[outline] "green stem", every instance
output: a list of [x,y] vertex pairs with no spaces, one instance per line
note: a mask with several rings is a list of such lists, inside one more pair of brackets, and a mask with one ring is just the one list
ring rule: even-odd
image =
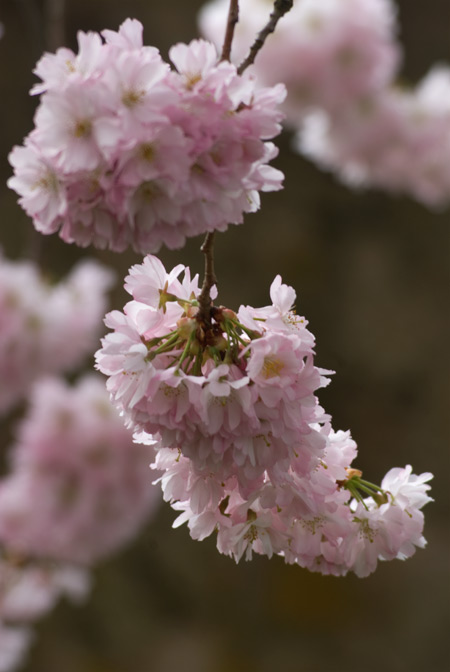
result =
[[364,507],[367,511],[369,509],[368,508],[362,496],[353,484],[350,485],[350,480],[345,486],[349,491],[353,497],[355,499],[361,503]]
[[178,362],[177,368],[177,372],[180,369],[182,364],[184,360],[187,356],[189,352],[190,347],[195,336],[194,332],[192,332],[189,337],[189,338],[186,343],[186,345]]
[[359,477],[358,481],[366,486],[371,488],[377,492],[383,492],[383,489],[379,486],[377,485],[360,478]]
[[183,369],[186,374],[187,374],[190,366],[194,358],[194,355],[190,354],[185,361],[185,363]]
[[183,341],[180,339],[177,331],[173,336],[162,344],[155,350],[154,350],[152,354],[157,355],[169,350],[173,350],[178,343],[181,345]]
[[370,496],[373,496],[373,494],[377,494],[379,492],[377,491],[379,490],[375,491],[372,489],[370,489],[360,483],[358,483],[358,488]]
[[194,375],[201,375],[201,369],[203,357],[203,351],[201,350],[200,349],[196,356],[194,364],[193,371]]

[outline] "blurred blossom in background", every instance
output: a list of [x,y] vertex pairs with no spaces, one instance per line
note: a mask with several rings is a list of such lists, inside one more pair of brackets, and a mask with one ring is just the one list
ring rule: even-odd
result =
[[[383,168],[350,163],[342,179],[378,185],[354,191],[292,149],[302,140],[292,128],[275,141],[281,152],[272,164],[286,174],[284,191],[263,195],[261,211],[247,215],[244,224],[216,237],[216,266],[221,302],[228,307],[269,304],[268,286],[278,273],[297,291],[297,313],[305,315],[316,338],[316,365],[337,371],[330,385],[317,393],[336,428],[350,429],[360,451],[356,465],[375,484],[393,465],[413,464],[415,473],[434,472],[433,499],[426,512],[425,534],[429,546],[406,562],[380,563],[376,572],[367,579],[322,577],[274,558],[255,557],[249,564],[218,555],[213,537],[194,544],[186,527],[171,529],[177,514],[163,503],[132,545],[114,556],[105,556],[120,538],[92,536],[91,559],[96,561],[88,600],[77,606],[63,602],[39,622],[23,671],[62,670],[68,672],[170,672],[182,666],[185,672],[273,672],[355,672],[363,667],[368,672],[446,672],[450,665],[450,652],[447,634],[449,566],[448,497],[449,385],[448,381],[449,215],[424,183],[422,203],[412,199],[403,181],[400,195],[383,192]],[[126,2],[56,0],[1,0],[0,76],[1,278],[11,281],[7,260],[38,259],[47,283],[64,280],[58,291],[70,294],[77,277],[77,265],[91,259],[106,292],[112,268],[117,281],[109,295],[109,308],[121,309],[127,299],[121,283],[130,266],[143,260],[137,253],[85,250],[63,243],[57,236],[44,237],[37,234],[6,183],[13,173],[6,156],[31,131],[37,99],[27,94],[37,80],[31,72],[44,50],[65,46],[77,51],[76,31],[116,29],[129,15],[144,23],[144,44],[157,46],[166,61],[171,45],[197,37],[200,1]],[[70,325],[53,306],[58,297],[24,266],[30,291],[23,292],[19,275],[13,285],[15,296],[35,316],[35,304],[40,304],[40,329],[49,329],[45,316],[61,315],[61,326],[51,324],[56,341],[52,352],[42,352],[37,336],[20,355],[39,375],[39,364],[52,361],[52,374],[92,372],[93,355],[105,326],[91,324],[106,297],[84,304],[84,284],[78,281],[76,313],[84,317]],[[379,87],[392,67],[401,83],[419,84],[433,66],[450,62],[450,7],[447,0],[431,0],[427,3],[396,2],[397,33],[405,55],[400,61],[395,47],[385,50],[384,69],[369,81]],[[35,411],[53,397],[63,406],[76,389],[51,380],[34,388],[33,405],[21,430],[16,429],[25,408],[19,365],[16,388],[0,396],[2,408],[17,402],[13,415],[1,420],[2,474],[6,475],[12,446],[21,443],[21,484],[36,465],[28,440],[51,430],[51,422],[29,432]],[[202,275],[201,236],[179,251],[161,250],[160,257],[168,270],[181,262]],[[36,614],[64,591],[78,598],[87,588],[81,576],[65,575],[54,582],[44,601],[35,598]],[[14,318],[14,301],[9,301],[7,341],[1,341],[0,372],[17,364],[4,354],[22,328]],[[342,110],[331,120],[355,139],[353,123],[342,117],[343,102],[330,97],[330,86],[323,84],[321,103]],[[137,457],[144,465],[133,491],[137,499],[156,475],[146,468],[140,446]],[[0,647],[19,648],[26,639],[0,631]],[[37,517],[44,506],[51,510],[44,483],[35,500]],[[306,154],[319,156],[316,119]],[[339,146],[334,144],[335,155],[316,159],[335,172]],[[24,537],[36,552],[39,540],[32,525]],[[364,77],[349,81],[350,88],[369,84]],[[59,356],[67,363],[68,352],[73,361],[65,368],[56,364]],[[85,482],[90,497],[94,499],[96,483]],[[36,597],[32,576],[24,589]],[[96,383],[87,377],[82,384],[94,392]],[[84,335],[73,335],[76,324]],[[419,162],[425,150],[417,148]],[[15,499],[9,495],[10,513]]]

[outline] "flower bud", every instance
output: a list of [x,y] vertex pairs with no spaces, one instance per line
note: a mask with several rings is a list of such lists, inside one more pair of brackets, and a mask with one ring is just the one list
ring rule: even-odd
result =
[[190,337],[197,327],[196,321],[191,319],[187,317],[181,317],[177,323],[177,327],[178,333],[181,339],[186,340]]

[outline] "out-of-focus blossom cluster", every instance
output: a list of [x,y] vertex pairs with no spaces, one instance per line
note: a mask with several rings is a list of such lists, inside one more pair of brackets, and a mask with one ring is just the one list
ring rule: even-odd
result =
[[0,558],[0,672],[9,672],[20,665],[32,640],[31,624],[51,610],[62,596],[66,596],[72,600],[77,602],[83,599],[89,591],[89,577],[86,571],[74,566],[56,566],[49,562],[27,566],[20,557],[6,555]]
[[35,119],[35,128],[26,139],[24,147],[15,147],[9,157],[16,173],[8,183],[20,196],[19,201],[40,232],[48,234],[58,231],[64,241],[121,251],[130,245],[142,253],[157,251],[162,243],[172,248],[182,247],[187,237],[218,229],[225,230],[229,223],[242,223],[243,213],[255,211],[259,206],[259,192],[280,189],[283,175],[267,163],[277,155],[277,148],[268,140],[279,134],[282,117],[279,107],[285,96],[284,85],[267,88],[256,87],[253,75],[238,75],[235,66],[219,60],[215,47],[204,41],[176,45],[168,52],[176,71],[163,61],[157,49],[143,46],[141,23],[128,18],[117,32],[103,30],[104,43],[98,33],[78,33],[79,54],[64,48],[42,57],[34,71],[43,80],[32,91],[42,95]]
[[[396,8],[391,0],[303,0],[294,4],[293,9],[280,20],[275,33],[270,36],[256,59],[254,68],[259,80],[266,85],[281,81],[287,85],[288,93],[285,108],[289,124],[298,131],[295,147],[324,168],[335,171],[346,184],[356,186],[366,185],[408,194],[430,206],[442,206],[450,202],[450,70],[446,67],[435,68],[414,89],[398,90],[394,84],[399,70],[401,50],[397,37]],[[273,5],[265,0],[241,0],[239,22],[233,47],[237,62],[244,56],[255,35],[267,21]],[[227,0],[214,0],[202,8],[199,19],[202,32],[215,43],[220,43],[228,4]]]
[[413,91],[390,87],[381,95],[361,99],[342,113],[334,115],[318,111],[307,117],[296,141],[298,148],[322,167],[336,172],[344,182],[351,186],[375,186],[390,192],[406,193],[431,206],[443,206],[450,202],[450,68],[436,66]]
[[20,664],[32,638],[31,623],[49,611],[63,593],[76,598],[88,591],[88,571],[80,567],[90,565],[127,543],[137,532],[156,506],[156,489],[150,484],[148,464],[154,459],[149,446],[137,446],[112,405],[102,382],[94,376],[84,378],[72,389],[61,379],[47,377],[78,368],[95,347],[100,324],[107,305],[106,293],[112,284],[114,274],[96,262],[85,261],[77,265],[64,281],[53,285],[47,282],[34,263],[26,261],[13,262],[2,257],[0,267],[0,415],[6,415],[31,394],[31,409],[15,430],[16,442],[12,448],[10,473],[0,479],[0,672],[10,672]]
[[13,262],[0,257],[0,415],[7,412],[25,396],[33,382],[43,375],[66,372],[74,369],[94,350],[102,315],[106,308],[106,293],[112,284],[113,273],[94,261],[80,262],[63,282],[52,285],[45,280],[35,264],[28,261]]
[[64,593],[77,600],[89,591],[89,567],[129,542],[153,513],[158,501],[158,489],[151,484],[149,477],[149,465],[154,458],[154,450],[148,446],[136,444],[116,411],[111,405],[103,383],[97,376],[90,375],[81,379],[75,387],[69,387],[62,379],[48,378],[35,383],[31,396],[31,408],[17,428],[17,441],[11,452],[11,473],[0,480],[0,672],[10,672],[21,662],[31,640],[31,624],[50,610]]
[[[113,401],[136,432],[136,440],[153,446],[157,452],[154,467],[163,471],[161,479],[164,496],[181,513],[175,524],[188,523],[193,538],[202,540],[216,530],[218,550],[236,558],[251,558],[252,552],[283,555],[286,560],[316,571],[341,575],[352,569],[360,577],[373,572],[379,559],[405,558],[424,545],[422,507],[428,500],[426,483],[432,475],[413,476],[410,468],[389,471],[380,487],[361,479],[361,473],[349,468],[357,450],[348,432],[334,432],[314,393],[328,382],[327,373],[314,365],[314,338],[306,327],[306,321],[292,310],[296,292],[277,277],[270,288],[271,305],[260,309],[242,305],[237,313],[224,307],[204,307],[196,279],[181,264],[168,274],[158,258],[148,256],[142,264],[132,267],[125,286],[133,298],[122,312],[114,311],[107,316],[106,325],[113,329],[96,355],[98,368],[109,377],[107,383]],[[360,492],[371,495],[364,501]]]
[[150,447],[133,444],[131,435],[110,403],[102,381],[94,376],[87,376],[71,389],[63,380],[50,378],[36,383],[31,396],[31,408],[19,427],[17,442],[12,451],[12,473],[0,481],[0,542],[13,552],[21,555],[88,564],[98,561],[131,539],[148,516],[155,502],[155,490],[149,482],[148,467],[154,456]]
[[[395,40],[396,24],[395,12],[390,0],[300,0],[278,23],[275,32],[267,38],[263,48],[258,54],[254,66],[260,81],[266,83],[284,82],[288,92],[285,108],[290,122],[295,124],[311,109],[322,107],[330,111],[339,110],[349,105],[355,99],[381,89],[390,82],[399,61],[400,50]],[[239,18],[233,43],[232,60],[238,62],[244,59],[257,34],[267,22],[274,3],[266,0],[241,0]],[[228,0],[214,0],[204,6],[198,16],[201,32],[216,44],[221,42],[224,22],[228,9]]]

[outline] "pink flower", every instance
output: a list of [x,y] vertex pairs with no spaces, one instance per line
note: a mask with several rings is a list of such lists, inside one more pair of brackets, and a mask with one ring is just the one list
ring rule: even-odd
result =
[[35,225],[38,230],[57,231],[67,210],[66,189],[57,177],[57,170],[54,160],[45,159],[31,142],[23,147],[15,147],[8,157],[18,175],[8,180],[8,186],[16,191],[20,196],[19,202],[27,214],[34,219]]
[[39,107],[36,114],[36,127],[34,139],[41,152],[43,157],[54,158],[60,170],[72,174],[81,171],[93,171],[102,165],[102,148],[107,148],[114,142],[118,129],[107,119],[108,109],[105,103],[107,99],[105,95],[106,91],[97,82],[94,88],[88,81],[81,87],[75,82],[64,88],[64,97],[52,90],[46,94],[45,105]]
[[394,503],[405,510],[409,509],[409,507],[420,509],[427,503],[433,500],[426,494],[431,486],[425,484],[434,477],[429,471],[418,476],[412,473],[412,469],[411,465],[407,465],[404,469],[400,468],[391,469],[384,477],[381,484],[382,489],[390,494]]
[[59,598],[65,596],[77,602],[83,601],[90,587],[88,572],[70,565],[57,566],[48,562],[40,564],[36,559],[23,563],[6,555],[0,559],[0,672],[10,672],[22,662],[32,638],[31,624],[54,607]]
[[53,286],[49,285],[32,262],[12,262],[1,258],[0,273],[0,377],[3,382],[0,392],[0,413],[6,413],[25,396],[29,388],[41,375],[69,371],[80,364],[94,348],[101,319],[106,307],[106,293],[112,283],[112,273],[95,262],[84,262],[75,267],[66,279]]
[[[255,62],[254,70],[261,82],[267,85],[282,82],[287,86],[288,96],[285,107],[289,121],[296,124],[311,107],[323,107],[328,110],[341,109],[356,99],[379,89],[392,79],[399,61],[400,49],[396,39],[396,15],[390,0],[329,0],[322,2],[304,0],[300,3],[295,3],[289,14],[281,19],[274,34],[269,37]],[[239,24],[236,28],[232,55],[235,63],[243,60],[257,34],[269,19],[270,9],[264,0],[242,0]],[[217,45],[221,43],[228,7],[227,0],[212,0],[203,7],[199,15],[200,28],[203,34]]]
[[[169,54],[170,59],[175,66],[177,70],[183,77],[183,83],[186,88],[191,89],[209,84],[204,82],[210,74],[216,75],[216,66],[218,59],[218,54],[213,44],[200,40],[193,40],[189,45],[179,43],[171,48]],[[228,65],[224,63],[225,70],[228,71]]]
[[31,411],[19,427],[18,442],[13,451],[13,471],[0,484],[0,540],[10,551],[38,557],[89,564],[118,548],[132,537],[154,509],[156,492],[150,487],[148,468],[154,452],[147,446],[134,444],[130,433],[109,403],[107,395],[100,381],[91,376],[83,379],[73,389],[57,379],[47,379],[37,384],[33,391]]
[[[287,16],[281,19],[274,34],[270,35],[256,59],[253,70],[262,84],[271,86],[281,81],[287,86],[288,94],[284,107],[288,123],[298,130],[296,148],[324,169],[331,170],[350,187],[372,186],[409,195],[432,207],[446,207],[450,199],[449,142],[449,99],[450,79],[448,67],[436,67],[414,88],[407,90],[396,85],[401,57],[401,48],[397,38],[397,11],[391,0],[303,0],[295,4]],[[235,62],[243,60],[258,32],[269,19],[269,8],[264,0],[242,0],[240,20],[236,28],[232,55]],[[202,33],[218,46],[223,40],[223,28],[228,10],[228,0],[213,0],[200,9],[199,22]]]
[[[58,231],[63,240],[85,246],[89,244],[121,251],[130,245],[140,252],[157,251],[162,243],[172,248],[182,246],[187,237],[214,230],[225,230],[229,223],[241,223],[245,212],[255,211],[259,206],[259,191],[281,189],[283,174],[267,164],[278,152],[268,140],[279,134],[282,115],[278,107],[286,95],[282,86],[259,90],[251,74],[238,75],[235,66],[220,61],[214,46],[202,40],[176,45],[169,52],[178,71],[171,71],[155,48],[142,46],[142,24],[129,18],[117,32],[103,31],[104,44],[99,35],[79,33],[79,54],[61,48],[55,55],[45,54],[35,71],[44,81],[33,90],[43,94],[35,118],[35,128],[25,141],[28,157],[16,147],[10,157],[16,173],[8,184],[19,193],[21,206],[33,217],[37,229],[46,234]],[[24,160],[33,155],[33,170]]]
[[2,652],[2,657],[0,660],[0,672],[9,672],[21,664],[31,639],[31,632],[26,628],[14,626],[5,626],[0,623],[0,649]]
[[447,99],[450,88],[450,72],[447,68],[432,70],[417,87],[409,91],[388,87],[364,99],[359,99],[338,114],[330,114],[323,111],[315,111],[308,117],[297,135],[297,148],[325,169],[334,170],[343,181],[351,186],[377,186],[389,191],[406,193],[433,207],[442,207],[449,201],[450,187],[450,172],[448,168],[450,113],[448,107],[440,101]]
[[[263,315],[275,313],[280,331],[272,330],[269,318],[264,336],[255,331],[251,339],[244,332],[235,315],[216,308],[213,329],[203,323],[198,306],[199,290],[196,277],[192,281],[187,268],[182,282],[178,278],[183,267],[178,266],[168,274],[158,259],[148,256],[141,265],[133,266],[125,287],[137,299],[128,303],[123,314],[116,311],[107,317],[107,324],[115,330],[104,338],[103,347],[96,355],[98,369],[110,376],[107,386],[115,403],[131,426],[151,434],[159,433],[166,447],[179,447],[202,469],[207,467],[219,477],[222,468],[224,478],[239,473],[241,487],[246,488],[246,479],[259,478],[266,467],[275,463],[277,453],[267,455],[261,437],[270,435],[278,447],[278,458],[282,460],[294,444],[302,454],[302,436],[312,433],[306,422],[320,419],[320,414],[311,401],[315,389],[322,384],[320,374],[310,360],[303,360],[312,354],[309,345],[283,322],[277,309],[261,309]],[[308,441],[305,449],[310,459],[315,449]],[[281,426],[285,421],[288,425],[283,440]],[[212,442],[212,453],[208,456],[207,443]]]
[[[427,501],[429,473],[415,478],[410,468],[388,472],[380,489],[359,479],[361,472],[349,468],[358,450],[349,432],[333,432],[329,418],[316,400],[316,390],[328,383],[327,372],[314,366],[314,337],[306,328],[306,320],[292,311],[296,293],[277,276],[270,287],[272,305],[260,308],[242,307],[236,312],[212,305],[207,319],[200,308],[198,283],[182,265],[168,272],[157,258],[148,255],[142,264],[133,266],[126,281],[126,290],[135,298],[121,311],[110,313],[105,321],[114,331],[106,336],[96,356],[98,368],[109,377],[107,383],[113,402],[135,432],[135,441],[152,447],[164,498],[180,513],[173,526],[187,523],[192,537],[201,540],[216,531],[218,550],[239,560],[243,556],[250,560],[252,553],[284,555],[286,562],[341,576],[351,571],[362,577],[374,570],[379,559],[406,558],[425,543],[422,536],[423,516],[417,509]],[[363,500],[358,488],[366,495],[368,486],[375,496]]]
[[86,571],[69,565],[58,567],[47,567],[36,564],[25,568],[13,565],[4,560],[0,564],[0,589],[2,596],[0,615],[1,620],[26,623],[37,619],[52,609],[61,596],[65,594],[75,601],[82,602],[90,588],[89,576]]

